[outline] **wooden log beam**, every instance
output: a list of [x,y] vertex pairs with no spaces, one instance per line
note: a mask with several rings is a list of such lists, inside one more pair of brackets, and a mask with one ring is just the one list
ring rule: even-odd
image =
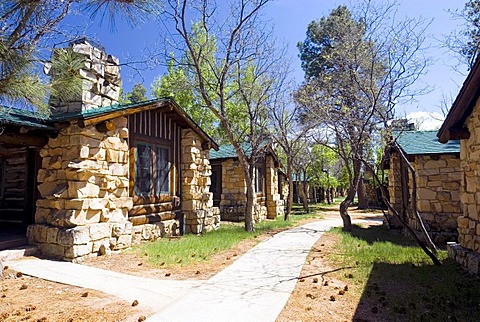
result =
[[159,196],[133,196],[133,202],[134,206],[140,205],[153,204],[157,204],[161,203],[170,202],[173,200],[174,196],[168,195],[163,195]]
[[470,137],[470,133],[468,129],[466,128],[450,128],[448,131],[449,140],[458,140],[469,139]]
[[5,132],[0,135],[0,144],[6,144],[26,146],[37,147],[41,147],[45,146],[48,142],[48,138],[43,134],[33,135],[28,135],[26,134]]
[[152,204],[134,206],[129,212],[129,216],[131,217],[135,216],[146,215],[170,211],[174,208],[171,202],[166,202],[168,203]]
[[146,215],[131,217],[129,217],[129,220],[134,226],[146,224],[150,224],[157,223],[162,221],[171,220],[176,218],[176,214],[171,212],[165,212],[167,213],[153,214]]
[[108,120],[103,122],[102,122],[96,125],[96,129],[100,132],[102,133],[106,133],[106,132],[115,130],[116,126],[115,127],[115,123],[110,120]]

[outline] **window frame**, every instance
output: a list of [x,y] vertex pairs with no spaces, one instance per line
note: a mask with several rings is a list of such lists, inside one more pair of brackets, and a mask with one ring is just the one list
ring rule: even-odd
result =
[[[171,148],[169,145],[159,144],[143,141],[135,141],[134,147],[135,145],[134,182],[134,195],[144,197],[151,196],[172,195],[172,161]],[[139,162],[140,158],[139,153],[139,146],[144,146],[149,147],[150,151],[149,164],[148,163],[149,172],[148,185],[150,189],[143,191],[139,190],[139,184],[140,180],[145,180],[144,176],[139,179]],[[160,184],[161,178],[159,178],[160,172],[159,168],[161,160],[159,157],[161,155],[160,150],[166,151],[166,158],[163,159],[167,161],[164,170],[166,169],[163,182],[166,183],[167,188],[163,190],[165,185],[161,183]]]
[[259,165],[255,165],[254,187],[255,192],[258,196],[263,194],[265,189],[264,185],[265,177],[264,169],[262,164],[257,164]]

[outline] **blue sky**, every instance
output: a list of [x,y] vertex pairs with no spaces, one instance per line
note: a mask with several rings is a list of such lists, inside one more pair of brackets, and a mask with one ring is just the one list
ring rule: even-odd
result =
[[[427,75],[419,80],[433,88],[429,94],[419,97],[417,102],[410,104],[397,106],[397,117],[416,112],[440,112],[442,95],[454,99],[465,77],[452,69],[456,62],[447,49],[441,47],[444,36],[448,34],[455,29],[460,29],[460,21],[452,19],[451,15],[446,11],[464,7],[465,0],[403,0],[399,9],[400,16],[416,17],[420,15],[428,20],[434,19],[427,32],[432,35],[427,39],[431,47],[429,54],[435,61],[434,65],[430,66]],[[288,54],[291,58],[294,69],[294,76],[297,82],[301,83],[303,76],[296,46],[298,42],[304,40],[307,27],[310,22],[328,14],[334,8],[342,4],[349,4],[345,1],[306,0],[277,0],[266,7],[265,16],[275,24],[275,32],[278,39],[288,44]],[[92,21],[81,16],[65,21],[70,24],[80,26],[84,33],[102,43],[107,51],[124,61],[141,57],[146,47],[153,48],[158,38],[159,30],[166,28],[161,22],[149,21],[132,29],[128,24],[117,21],[117,29],[112,31],[107,22],[100,25],[99,21]],[[154,79],[164,73],[164,68],[159,66],[155,68],[142,71],[142,77],[135,75],[129,68],[123,68],[122,75],[125,90],[128,91],[135,82],[143,82],[148,89]]]

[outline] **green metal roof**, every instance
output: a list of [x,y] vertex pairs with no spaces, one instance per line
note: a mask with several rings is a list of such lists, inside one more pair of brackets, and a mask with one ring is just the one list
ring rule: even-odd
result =
[[213,150],[219,147],[212,138],[200,128],[196,122],[175,102],[170,98],[157,98],[136,103],[124,104],[116,104],[108,106],[99,107],[84,111],[65,113],[41,117],[37,113],[19,109],[4,107],[0,106],[0,123],[46,130],[58,130],[53,126],[55,122],[59,122],[68,121],[76,119],[82,119],[84,120],[116,112],[127,115],[138,112],[135,108],[144,106],[154,108],[161,107],[163,103],[169,104],[176,113],[180,115],[185,122],[205,140],[211,142]]
[[[237,154],[233,145],[229,144],[224,144],[226,145],[220,145],[218,151],[210,151],[210,160],[226,159],[233,158],[237,158]],[[250,155],[251,151],[251,145],[248,143],[242,143],[241,146],[247,154],[248,155]]]
[[397,143],[407,155],[421,155],[459,153],[460,151],[460,140],[453,140],[449,141],[445,144],[440,143],[436,135],[438,131],[404,131],[402,132],[394,132],[393,136],[397,138]]
[[37,113],[30,111],[12,108],[2,106],[0,109],[0,124],[10,124],[18,126],[22,126],[30,128],[45,130],[54,130],[56,129],[48,124],[48,116]]

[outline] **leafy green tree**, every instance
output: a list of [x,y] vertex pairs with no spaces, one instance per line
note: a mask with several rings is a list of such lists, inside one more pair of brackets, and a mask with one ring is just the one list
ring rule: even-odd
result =
[[363,162],[369,159],[372,149],[379,141],[380,131],[394,113],[394,107],[397,102],[414,96],[419,92],[409,86],[425,71],[428,61],[422,58],[422,45],[424,38],[422,24],[414,19],[402,22],[392,21],[388,18],[395,15],[394,6],[377,7],[368,1],[366,6],[360,7],[354,15],[346,6],[340,6],[332,11],[329,15],[309,24],[306,41],[299,43],[300,56],[305,74],[305,82],[295,94],[296,101],[302,108],[301,118],[304,123],[316,124],[317,128],[315,132],[316,142],[334,150],[342,161],[348,173],[349,183],[346,196],[340,205],[340,213],[346,231],[351,230],[351,220],[348,214],[348,206],[352,203],[362,176]]
[[[176,66],[176,62],[173,56],[171,56],[168,65],[167,73],[161,77],[157,78],[151,86],[153,96],[157,98],[173,98],[192,118],[202,129],[219,143],[225,143],[226,139],[216,117],[208,108],[204,103],[202,98],[195,89],[198,85],[194,75],[189,69],[188,64],[181,63]],[[180,61],[188,61],[187,55]],[[198,34],[193,38],[198,39]],[[194,29],[196,33],[199,29]]]
[[147,90],[141,83],[136,83],[133,87],[131,92],[129,92],[126,96],[128,100],[132,103],[137,103],[148,100],[148,97],[146,96]]
[[319,187],[325,192],[327,204],[333,202],[332,189],[339,186],[339,178],[341,174],[337,171],[342,168],[338,167],[339,162],[337,154],[331,149],[322,145],[315,144],[312,148],[312,161],[309,165],[307,173],[309,178],[311,178],[312,185]]

